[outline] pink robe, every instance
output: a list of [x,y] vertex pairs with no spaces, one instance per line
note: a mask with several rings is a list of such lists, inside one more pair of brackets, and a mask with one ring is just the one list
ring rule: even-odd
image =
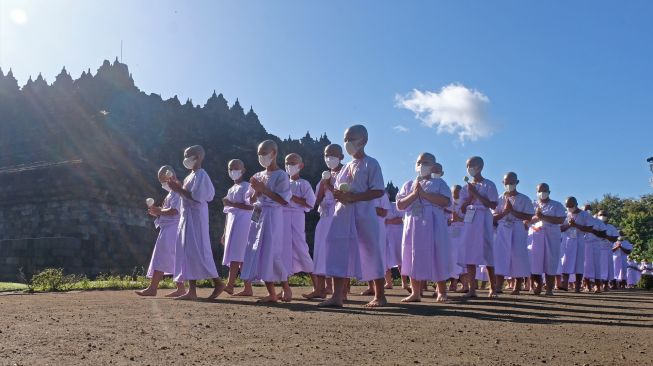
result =
[[[314,267],[313,272],[314,274],[324,276],[326,273],[326,240],[333,218],[335,211],[336,202],[331,191],[325,188],[323,199],[318,206],[318,211],[320,217],[315,229],[313,256]],[[332,176],[330,183],[332,187],[335,182],[336,173],[331,172]],[[319,191],[320,187],[320,182],[316,187],[316,191]]]
[[[607,266],[607,280],[612,281],[614,278],[614,267],[612,251],[613,243],[605,239],[600,247],[601,255],[602,266]],[[606,232],[608,236],[615,237],[619,237],[619,231],[616,227],[611,224],[606,224]]]
[[[246,248],[248,241],[248,236],[251,223],[251,219],[252,211],[229,206],[226,206],[222,212],[226,213],[224,240],[224,253],[222,263],[225,266],[229,266],[231,262],[243,262]],[[231,202],[250,205],[246,197],[246,193],[249,188],[249,182],[242,182],[232,186],[227,193],[227,199]]]
[[[538,228],[533,228],[532,237],[532,242],[530,250],[530,254],[531,274],[538,275],[544,274],[549,275],[557,275],[560,262],[561,233],[559,224],[554,224],[542,221],[542,226]],[[534,209],[539,207],[544,215],[562,218],[566,217],[566,209],[560,202],[549,199],[546,203],[539,201],[534,202]]]
[[449,207],[445,212],[448,220],[452,220],[448,228],[452,257],[451,262],[453,263],[451,278],[457,278],[467,273],[466,266],[458,264],[458,258],[461,250],[462,242],[461,242],[464,225],[463,221],[453,221],[454,214],[457,219],[463,219],[460,215],[460,200],[455,201],[453,200]]
[[302,178],[295,180],[290,180],[290,185],[292,196],[296,196],[305,199],[310,208],[300,205],[290,200],[288,205],[284,208],[285,222],[284,234],[285,252],[291,255],[286,255],[287,264],[289,267],[289,272],[293,274],[302,272],[307,273],[313,273],[313,261],[309,253],[309,248],[306,241],[305,224],[305,213],[310,212],[315,204],[316,197],[309,182]]
[[[600,248],[603,240],[592,233],[585,233],[584,237],[585,247],[585,258],[583,273],[584,277],[590,279],[607,279],[607,265],[602,267]],[[604,231],[607,229],[605,224],[600,220],[594,217],[590,217],[589,226],[593,226],[593,230],[600,231]]]
[[[562,233],[562,247],[561,272],[565,274],[583,274],[585,258],[585,245],[584,234],[581,230],[571,227]],[[581,210],[577,213],[573,214],[568,212],[565,221],[567,225],[572,217],[576,223],[581,226],[591,226],[591,216],[586,212]]]
[[176,247],[174,279],[177,282],[189,280],[197,280],[211,278],[219,278],[212,252],[209,227],[208,203],[213,200],[215,192],[210,178],[203,168],[191,173],[184,179],[183,188],[191,193],[192,200],[181,196],[181,202],[180,217]]
[[[464,224],[461,239],[462,244],[459,251],[458,262],[461,265],[481,265],[494,266],[493,249],[494,235],[492,211],[483,205],[479,199],[474,198],[468,209],[475,208],[476,212],[471,222]],[[498,200],[498,193],[495,184],[487,178],[480,182],[473,184],[479,193],[491,201],[496,203]],[[471,194],[468,189],[468,184],[464,184],[460,193],[460,200],[461,204],[467,201]],[[458,215],[465,217],[461,210]]]
[[[260,195],[254,205],[253,217],[258,215],[258,222],[254,222],[250,227],[249,238],[241,274],[242,279],[248,281],[262,280],[268,282],[286,281],[290,275],[287,258],[289,253],[284,245],[284,238],[285,216],[283,210],[284,206],[264,195]],[[277,194],[288,203],[290,201],[291,193],[288,175],[284,170],[278,170],[271,172],[264,171],[254,174],[255,179],[263,181],[268,189]],[[250,187],[246,194],[248,201],[256,192]]]
[[637,262],[633,260],[628,260],[627,263],[627,285],[630,286],[635,286],[639,281],[641,277],[641,271],[639,267]]
[[[177,237],[177,232],[179,224],[180,214],[169,216],[160,216],[155,219],[154,224],[156,228],[159,228],[159,232],[152,255],[146,277],[151,278],[155,271],[160,271],[167,275],[171,275],[174,273],[175,253]],[[178,193],[174,192],[169,192],[165,198],[162,205],[162,209],[176,209],[178,212],[180,208],[180,198]]]
[[[443,281],[451,277],[453,267],[447,220],[443,207],[438,206],[424,199],[418,199],[404,210],[405,214],[402,247],[402,274],[416,280]],[[451,193],[450,189],[444,180],[439,178],[424,180],[420,182],[424,191],[430,193],[437,193],[451,199]],[[405,183],[397,195],[397,200],[407,197],[412,191],[416,181],[412,180]]]
[[[522,221],[511,213],[499,220],[496,231],[494,250],[494,263],[496,275],[501,275],[507,277],[528,277],[531,273],[529,260],[528,241],[528,232]],[[521,193],[514,196],[506,196],[505,194],[499,197],[496,209],[493,211],[497,214],[503,213],[507,198],[510,201],[514,210],[519,212],[528,214],[532,216],[534,213],[533,203],[527,196]]]
[[[385,273],[385,241],[381,242],[379,223],[376,213],[376,204],[375,200],[343,204],[338,201],[326,243],[326,276],[342,278],[353,278],[363,281],[368,281],[383,278]],[[338,175],[335,184],[337,188],[342,183],[349,183],[351,193],[360,193],[372,190],[383,191],[385,187],[380,165],[374,158],[366,156],[361,159],[355,159],[345,165]]]
[[386,229],[385,220],[390,209],[390,202],[387,194],[383,194],[385,195],[376,200],[376,207],[380,209],[385,210],[386,216],[379,216],[377,213],[377,217],[379,224],[379,240],[384,244],[382,249],[383,251],[382,255],[384,266],[384,268],[388,268],[386,260],[387,258],[387,233]]
[[[391,224],[385,223],[386,231],[386,266],[388,269],[397,267],[401,265],[402,235],[403,237],[403,224]],[[391,202],[386,220],[395,219],[400,217],[403,218],[403,213],[396,208],[396,202]]]

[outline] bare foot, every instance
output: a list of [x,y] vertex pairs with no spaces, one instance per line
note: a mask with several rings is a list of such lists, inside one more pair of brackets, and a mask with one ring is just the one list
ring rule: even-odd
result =
[[333,289],[331,289],[327,288],[326,290],[326,294],[328,295],[332,295],[333,293]]
[[449,301],[448,296],[445,294],[438,294],[436,300],[436,302],[443,303],[445,303]]
[[393,285],[389,283],[386,283],[384,286],[385,289],[392,289],[393,287]]
[[253,296],[253,291],[250,289],[244,289],[241,291],[233,294],[233,296],[246,297]]
[[285,289],[282,293],[281,298],[280,296],[281,301],[286,302],[291,302],[292,300],[292,291],[285,291]]
[[512,293],[509,294],[514,295],[520,295],[520,290],[518,289],[516,289],[510,292]]
[[381,297],[383,298],[376,299],[376,298],[364,305],[362,305],[366,308],[375,308],[382,307],[387,305],[387,301],[385,297]]
[[136,291],[134,291],[137,295],[145,297],[154,296],[156,296],[158,290],[154,289],[147,288],[142,290]]
[[319,307],[326,308],[339,308],[343,307],[343,303],[336,300],[333,297],[331,298],[319,303],[317,306]]
[[465,293],[461,296],[464,298],[476,298],[478,297],[475,290],[467,290],[469,291]]
[[175,298],[173,299],[176,300],[190,300],[192,301],[197,300],[197,296],[196,293],[194,293],[186,292],[186,293],[182,295]]
[[234,291],[234,286],[232,285],[228,285],[224,288],[224,292],[228,293],[229,295],[233,295]]
[[374,291],[375,290],[367,288],[369,289],[367,289],[359,294],[361,296],[367,296],[374,295]]
[[542,287],[540,286],[538,287],[533,288],[533,294],[536,295],[540,295],[542,291]]
[[498,298],[498,293],[493,290],[490,290],[488,294],[488,298],[494,299]]
[[546,291],[544,295],[547,296],[552,296],[554,295],[553,291],[549,290],[547,291]]
[[185,292],[185,291],[181,289],[178,289],[170,293],[165,295],[165,297],[171,298],[175,298],[180,296],[184,294]]
[[207,298],[209,300],[213,300],[217,298],[224,290],[225,289],[225,285],[221,282],[216,286],[212,292]]
[[412,294],[412,288],[411,290],[410,286],[406,285],[402,285],[402,288],[408,292],[408,293]]
[[317,298],[321,299],[325,299],[326,297],[326,293],[322,292],[313,291],[307,294],[302,294],[302,298],[303,297],[306,299],[317,299]]
[[270,295],[262,298],[260,298],[255,302],[260,303],[276,303],[278,300],[278,296],[274,295]]
[[421,297],[416,294],[411,294],[411,295],[405,298],[401,299],[401,302],[421,302]]

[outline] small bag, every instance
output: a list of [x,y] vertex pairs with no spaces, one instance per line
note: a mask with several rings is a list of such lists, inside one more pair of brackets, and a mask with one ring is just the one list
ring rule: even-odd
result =
[[470,223],[473,221],[476,211],[476,207],[472,206],[469,206],[466,211],[464,219],[465,224],[466,223]]

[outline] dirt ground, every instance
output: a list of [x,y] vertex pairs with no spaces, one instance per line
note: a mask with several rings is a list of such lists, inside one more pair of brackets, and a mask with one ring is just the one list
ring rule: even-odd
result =
[[[442,365],[649,365],[653,364],[653,292],[635,291],[616,291],[599,295],[565,293],[550,297],[504,295],[497,300],[477,299],[463,302],[458,294],[451,295],[452,301],[446,304],[436,304],[431,297],[421,303],[401,304],[403,290],[389,290],[390,306],[379,310],[366,310],[361,307],[365,298],[352,295],[345,309],[322,310],[315,307],[315,302],[296,300],[290,304],[256,305],[253,298],[235,298],[225,295],[215,302],[180,302],[161,297],[140,299],[130,291],[105,291],[27,295],[0,294],[0,365],[116,365],[136,364],[155,365],[226,364],[343,365],[375,364],[388,365],[413,364]],[[294,288],[295,298],[308,289]],[[264,288],[255,288],[256,294],[263,294]]]

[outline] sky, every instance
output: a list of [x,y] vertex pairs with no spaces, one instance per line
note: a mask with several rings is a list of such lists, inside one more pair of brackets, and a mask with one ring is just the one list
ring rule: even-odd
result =
[[462,183],[467,158],[478,154],[485,159],[484,175],[501,187],[501,176],[509,170],[519,173],[519,190],[534,198],[536,183],[549,182],[552,198],[562,201],[571,194],[583,202],[611,193],[627,198],[653,193],[649,180],[652,174],[645,159],[653,155],[653,41],[653,1],[560,1],[538,2],[508,1],[176,1],[4,1],[0,2],[0,66],[5,73],[11,67],[20,85],[41,73],[51,83],[64,65],[75,79],[88,68],[95,72],[104,59],[115,60],[123,41],[122,61],[128,65],[140,90],[203,105],[215,89],[231,103],[238,99],[245,109],[253,106],[266,130],[280,137],[326,134],[334,142],[342,143],[343,131],[350,125],[362,123],[369,129],[368,154],[380,161],[385,179],[400,185],[415,176],[414,165],[418,153],[431,152],[444,167],[444,177],[450,185]]

